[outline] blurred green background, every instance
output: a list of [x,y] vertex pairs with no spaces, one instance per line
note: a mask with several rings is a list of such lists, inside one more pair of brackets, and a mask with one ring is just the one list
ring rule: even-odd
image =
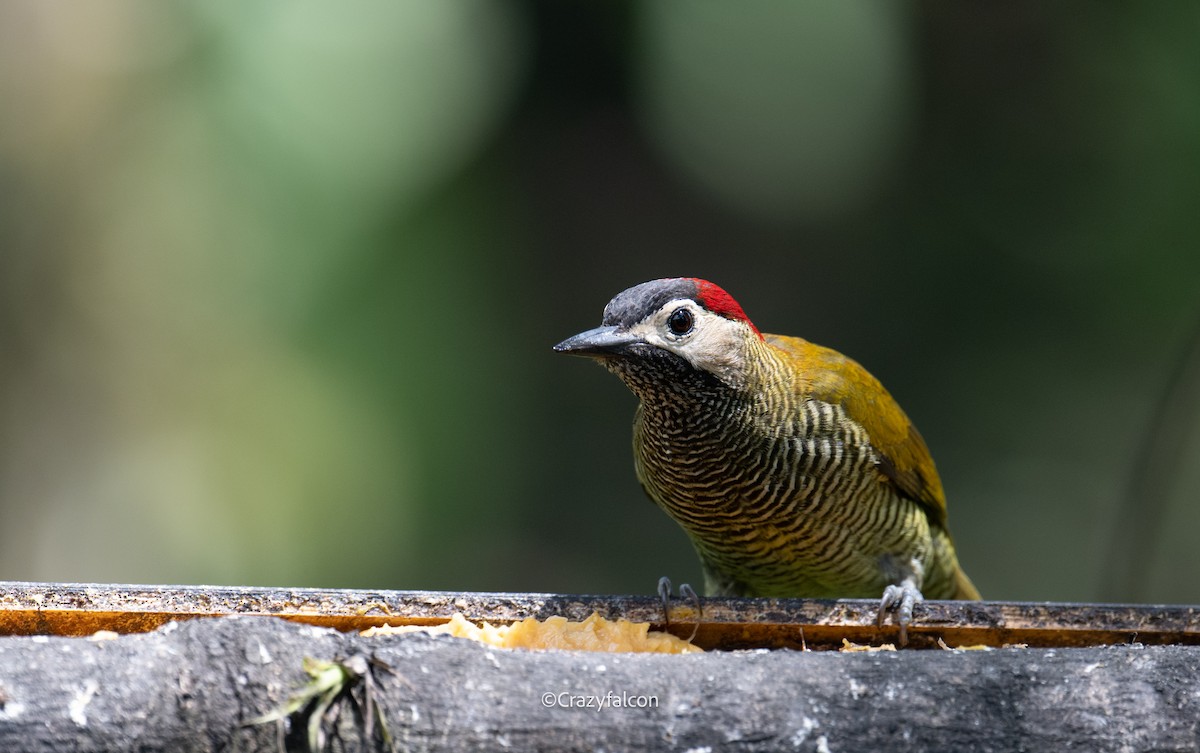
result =
[[[1200,414],[1167,388],[1200,315],[1200,5],[1163,3],[748,2],[271,2],[120,0],[98,3],[13,0],[0,4],[0,579],[650,593],[659,575],[701,582],[687,538],[639,492],[628,441],[635,398],[600,367],[551,353],[553,343],[598,323],[602,306],[619,290],[656,276],[704,276],[728,288],[764,330],[803,336],[856,357],[885,382],[926,436],[943,476],[962,563],[989,599],[1200,601]],[[1150,452],[1155,499],[1133,483],[1160,403],[1172,427],[1171,456]]]

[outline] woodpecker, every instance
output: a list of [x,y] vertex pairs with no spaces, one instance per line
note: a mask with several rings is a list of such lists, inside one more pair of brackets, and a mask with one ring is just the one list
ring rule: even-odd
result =
[[959,565],[947,524],[947,509],[942,485],[923,437],[881,383],[853,359],[800,338],[761,333],[734,298],[716,284],[696,278],[670,278],[641,283],[618,294],[604,308],[602,325],[558,343],[556,351],[595,359],[619,377],[640,400],[634,419],[633,445],[637,477],[648,496],[686,531],[701,561],[707,595],[848,598],[880,598],[879,620],[894,611],[903,644],[915,604],[925,599],[979,599],[980,595]]

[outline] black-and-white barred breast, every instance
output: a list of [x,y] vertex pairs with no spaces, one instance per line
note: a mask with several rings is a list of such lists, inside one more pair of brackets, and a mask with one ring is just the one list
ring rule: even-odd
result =
[[[874,596],[895,577],[894,570],[913,566],[931,572],[931,530],[920,506],[898,495],[876,470],[878,460],[864,429],[846,415],[840,406],[816,400],[749,401],[720,385],[693,384],[691,389],[664,399],[662,393],[643,400],[635,420],[634,450],[638,476],[648,495],[687,531],[705,567],[709,594],[739,595]],[[933,579],[949,587],[949,574],[929,572]]]

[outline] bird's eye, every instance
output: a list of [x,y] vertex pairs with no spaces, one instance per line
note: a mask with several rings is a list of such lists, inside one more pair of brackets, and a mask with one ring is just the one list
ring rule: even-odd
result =
[[671,332],[676,335],[681,336],[687,334],[693,329],[694,323],[694,317],[691,311],[686,308],[678,308],[668,318],[667,325]]

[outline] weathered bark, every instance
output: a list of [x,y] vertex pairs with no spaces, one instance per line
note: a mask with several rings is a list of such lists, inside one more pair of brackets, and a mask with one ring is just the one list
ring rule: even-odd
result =
[[[1200,729],[1200,648],[1174,646],[849,653],[778,651],[722,652],[685,656],[506,651],[452,638],[411,635],[368,638],[262,617],[233,617],[176,622],[154,632],[103,640],[51,637],[0,637],[0,751],[252,751],[277,749],[276,724],[242,725],[279,707],[311,678],[302,670],[303,658],[374,657],[394,670],[374,672],[378,696],[399,750],[593,750],[598,749],[847,751],[851,750],[988,751],[1047,750],[1132,751],[1196,751]],[[349,707],[339,717],[332,750],[372,750]]]

